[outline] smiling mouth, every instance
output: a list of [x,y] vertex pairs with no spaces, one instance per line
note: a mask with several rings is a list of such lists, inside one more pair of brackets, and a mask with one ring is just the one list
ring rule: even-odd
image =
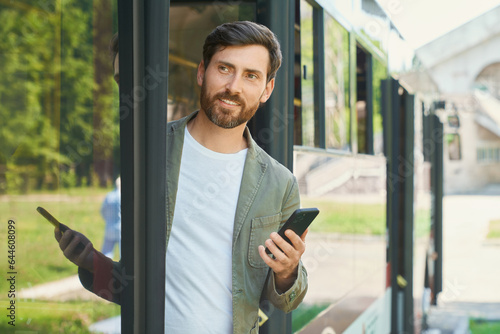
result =
[[226,104],[234,106],[239,106],[240,104],[236,102],[230,100],[224,99],[218,99],[221,101]]

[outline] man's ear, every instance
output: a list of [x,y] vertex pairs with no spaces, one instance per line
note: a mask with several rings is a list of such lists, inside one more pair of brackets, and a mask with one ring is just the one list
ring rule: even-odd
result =
[[266,85],[266,87],[260,99],[261,104],[262,103],[265,103],[269,98],[274,90],[275,78],[272,78]]
[[197,82],[200,87],[202,86],[203,81],[205,73],[204,61],[202,60],[199,65],[198,67],[197,76]]

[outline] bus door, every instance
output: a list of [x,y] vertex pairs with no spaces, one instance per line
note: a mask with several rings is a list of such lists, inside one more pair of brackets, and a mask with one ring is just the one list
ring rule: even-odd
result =
[[387,272],[387,283],[391,290],[391,333],[413,332],[413,233],[414,215],[413,211],[414,199],[414,97],[396,80],[391,78],[384,81],[382,86],[384,111],[385,146],[384,146],[387,158],[387,232],[388,238],[387,259],[388,263]]

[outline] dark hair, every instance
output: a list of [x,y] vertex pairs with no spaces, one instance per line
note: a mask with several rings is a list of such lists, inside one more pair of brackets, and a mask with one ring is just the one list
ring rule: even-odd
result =
[[276,36],[273,32],[263,25],[248,21],[238,21],[230,23],[225,23],[215,28],[206,38],[203,48],[203,57],[205,70],[214,54],[225,47],[230,46],[263,45],[269,51],[270,65],[267,75],[268,82],[275,77],[277,71],[281,65],[282,56],[279,42]]
[[118,41],[119,43],[118,33],[115,33],[112,38],[109,45],[109,51],[111,56],[113,68],[114,68],[115,60],[117,53],[118,55],[119,50],[119,46]]

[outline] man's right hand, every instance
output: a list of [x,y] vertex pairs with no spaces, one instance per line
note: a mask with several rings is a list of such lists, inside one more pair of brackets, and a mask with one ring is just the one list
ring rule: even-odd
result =
[[[66,258],[67,258],[76,265],[85,269],[93,273],[93,263],[94,249],[92,244],[87,237],[79,232],[69,229],[62,233],[59,228],[55,228],[54,232],[55,238],[58,242],[59,246]],[[78,249],[77,247],[80,242],[85,246],[83,250]]]

